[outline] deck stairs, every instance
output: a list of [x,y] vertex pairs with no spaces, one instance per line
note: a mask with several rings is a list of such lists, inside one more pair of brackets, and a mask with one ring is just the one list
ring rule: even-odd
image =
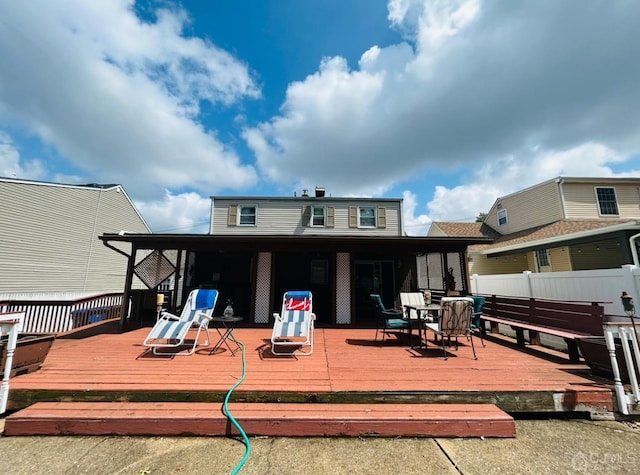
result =
[[[365,436],[422,437],[515,437],[515,424],[512,417],[492,404],[331,404],[309,403],[230,403],[228,407],[230,413],[248,435],[280,437],[289,436]],[[60,435],[180,436],[184,435],[203,436],[231,436],[240,433],[224,412],[221,403],[162,402],[38,402],[6,417],[4,436]]]

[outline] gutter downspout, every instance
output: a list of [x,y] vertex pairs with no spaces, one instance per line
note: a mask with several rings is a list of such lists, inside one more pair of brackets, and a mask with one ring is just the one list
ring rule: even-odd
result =
[[133,277],[133,269],[135,264],[136,248],[132,242],[132,251],[130,255],[108,243],[105,239],[102,243],[107,247],[126,257],[128,260],[127,271],[126,275],[121,308],[121,315],[119,328],[124,331],[125,327],[125,324],[128,313],[131,288]]
[[563,190],[564,178],[560,177],[555,181],[558,185],[558,189],[561,203],[562,211],[562,219],[566,219],[567,218],[566,207],[565,199]]
[[630,248],[633,258],[633,262],[634,266],[638,267],[639,265],[639,260],[637,248],[636,244],[636,240],[639,236],[640,238],[640,233],[637,233],[629,238],[629,242]]

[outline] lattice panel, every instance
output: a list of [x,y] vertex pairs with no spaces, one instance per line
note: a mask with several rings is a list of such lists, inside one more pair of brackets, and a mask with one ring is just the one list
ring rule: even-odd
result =
[[257,273],[256,289],[255,312],[255,323],[269,323],[270,309],[271,268],[272,254],[267,252],[258,252]]
[[136,265],[134,269],[134,272],[148,288],[155,288],[175,272],[175,266],[163,255],[161,251],[155,250]]
[[337,253],[336,258],[336,324],[351,324],[351,289],[350,266],[350,253]]

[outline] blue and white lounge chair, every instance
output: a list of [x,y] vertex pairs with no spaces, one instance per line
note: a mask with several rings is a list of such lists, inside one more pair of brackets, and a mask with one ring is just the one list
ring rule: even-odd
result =
[[[147,347],[152,348],[154,355],[190,355],[194,353],[197,346],[209,346],[209,337],[208,328],[218,296],[218,291],[209,289],[196,289],[190,293],[180,315],[176,316],[168,312],[163,312],[143,343]],[[180,348],[189,344],[185,340],[190,328],[197,328],[197,332],[192,345],[186,353]],[[204,343],[199,343],[200,334],[204,331],[207,339]],[[169,348],[170,350],[158,351],[162,348]]]
[[271,350],[274,355],[309,355],[313,353],[314,337],[314,322],[316,317],[312,310],[312,293],[308,291],[289,291],[284,293],[281,313],[274,313],[275,320],[271,340],[272,345]]

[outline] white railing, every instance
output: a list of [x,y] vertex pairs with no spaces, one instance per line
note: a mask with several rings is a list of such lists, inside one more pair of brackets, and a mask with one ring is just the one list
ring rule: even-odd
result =
[[73,298],[68,299],[68,295],[62,296],[51,294],[43,294],[36,297],[32,295],[27,298],[0,300],[0,312],[24,312],[25,316],[23,322],[23,332],[32,333],[62,333],[106,319],[119,318],[121,313],[122,299],[122,293],[110,293],[81,298]]
[[7,338],[6,347],[4,351],[6,355],[2,380],[0,387],[0,414],[4,414],[7,408],[9,388],[13,357],[15,351],[18,335],[22,328],[22,324],[24,320],[24,312],[11,312],[9,313],[0,313],[0,337],[7,333]]
[[471,292],[484,295],[502,295],[572,301],[600,302],[604,305],[605,314],[616,315],[625,315],[620,299],[622,291],[628,292],[636,302],[640,302],[640,268],[633,265],[625,265],[620,268],[565,272],[534,273],[527,271],[520,274],[480,275],[474,274],[471,278]]
[[[637,372],[640,367],[640,350],[638,344],[638,335],[636,325],[640,325],[633,320],[627,319],[627,321],[604,322],[604,332],[606,344],[609,353],[614,380],[615,393],[619,411],[627,416],[631,413],[630,408],[637,408],[640,401],[640,389],[638,383]],[[629,392],[625,391],[621,376],[620,363],[617,359],[616,350],[616,340],[619,340],[629,380]]]

